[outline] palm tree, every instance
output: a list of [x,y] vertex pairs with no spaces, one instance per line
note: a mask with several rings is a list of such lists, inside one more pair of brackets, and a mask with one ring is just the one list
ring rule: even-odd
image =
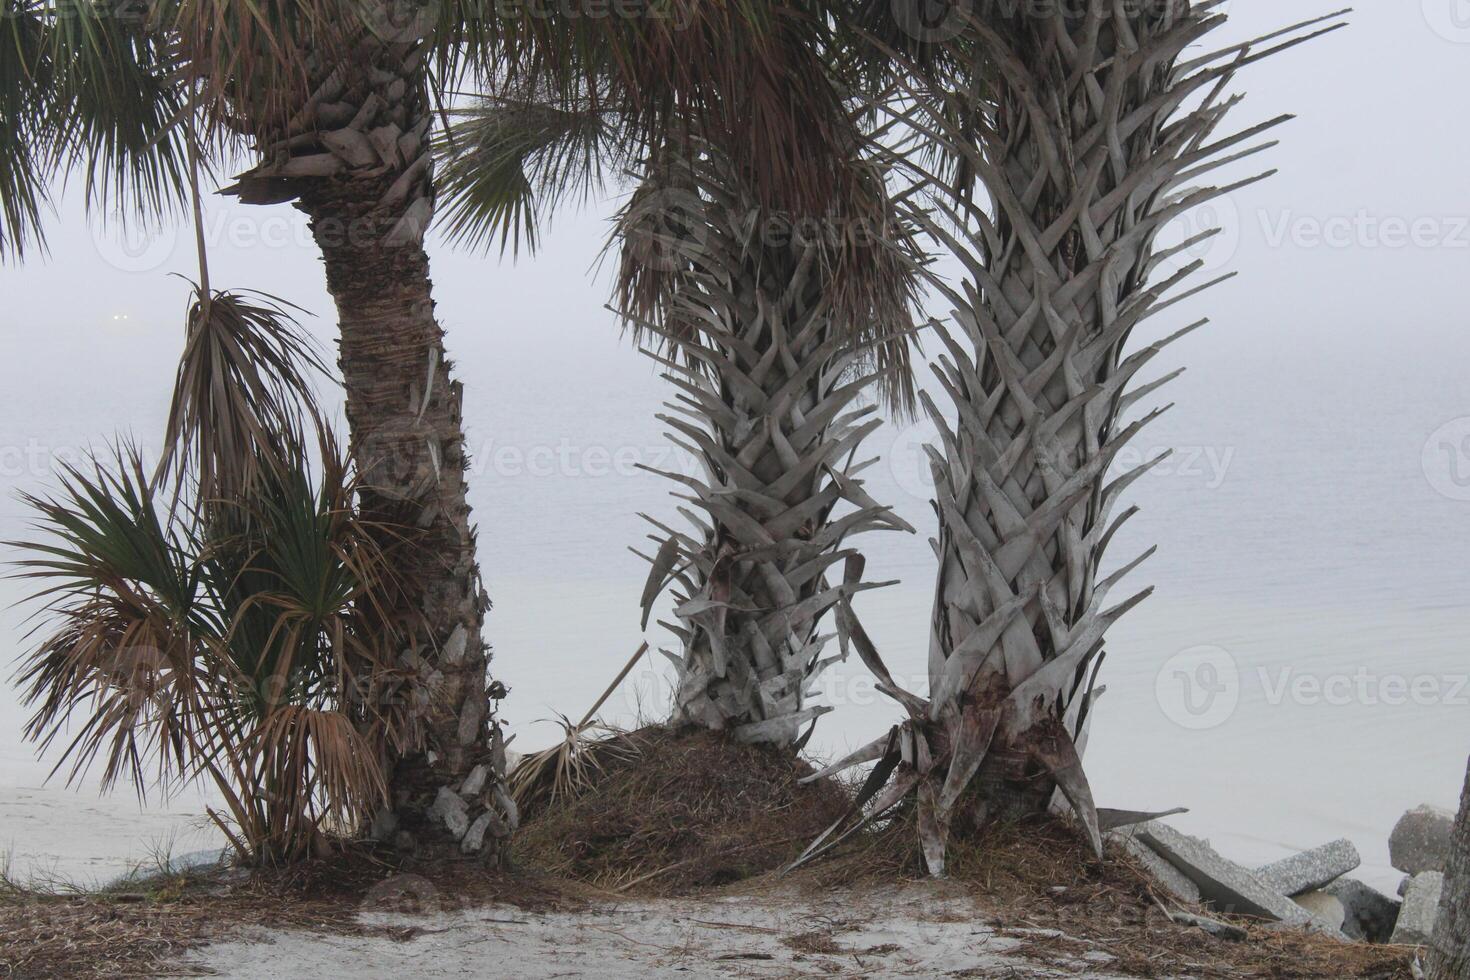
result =
[[[899,690],[872,647],[859,649],[910,717],[903,725],[832,769],[878,759],[849,832],[914,794],[922,852],[932,874],[943,874],[946,841],[957,814],[968,824],[1039,814],[1060,788],[1098,851],[1109,817],[1099,818],[1077,745],[1096,697],[1106,629],[1150,592],[1146,589],[1108,606],[1109,594],[1151,551],[1104,574],[1104,556],[1117,528],[1137,510],[1114,511],[1123,492],[1162,457],[1113,479],[1108,470],[1125,444],[1161,412],[1137,415],[1133,409],[1175,375],[1134,386],[1132,382],[1163,347],[1205,321],[1129,353],[1127,344],[1137,324],[1213,283],[1174,292],[1202,263],[1166,276],[1153,275],[1161,262],[1214,232],[1167,250],[1154,246],[1159,229],[1189,209],[1258,179],[1181,190],[1215,168],[1273,145],[1249,142],[1287,116],[1218,139],[1214,134],[1239,97],[1224,95],[1236,71],[1254,61],[1340,26],[1322,19],[1200,56],[1184,53],[1225,21],[1216,4],[1168,0],[1153,5],[1087,5],[1086,14],[979,12],[960,39],[975,55],[938,88],[911,81],[900,113],[919,139],[941,149],[932,173],[915,163],[930,186],[932,211],[918,218],[965,266],[961,285],[935,284],[955,312],[935,374],[950,411],[923,397],[941,441],[930,453],[937,495],[939,575],[933,615],[927,699]],[[825,849],[839,824],[808,853]]]
[[[918,269],[909,235],[854,118],[838,100],[831,103],[835,117],[812,120],[835,150],[827,168],[827,208],[814,217],[803,186],[783,190],[786,207],[767,204],[759,176],[704,105],[649,125],[633,109],[610,107],[603,86],[568,100],[538,78],[470,109],[446,137],[450,228],[470,241],[535,245],[538,223],[564,199],[601,183],[604,173],[633,167],[641,179],[617,226],[620,255],[619,307],[639,340],[651,340],[677,394],[664,421],[674,442],[702,461],[704,480],[669,473],[700,515],[682,510],[695,526],[686,533],[651,519],[660,532],[643,601],[645,628],[653,602],[669,583],[677,584],[678,687],[674,723],[730,731],[739,739],[795,746],[803,724],[827,709],[806,704],[829,640],[816,630],[827,610],[839,609],[837,634],[844,650],[856,622],[847,601],[862,588],[860,556],[845,540],[866,529],[911,529],[865,493],[854,458],[862,439],[880,424],[875,407],[854,404],[873,383],[900,409],[913,402],[908,356]],[[794,84],[809,77],[830,88],[838,85],[826,51],[777,32],[788,43],[781,67]],[[634,103],[679,106],[679,85],[655,76]],[[831,582],[831,569],[845,563],[843,580]]]
[[[482,623],[489,602],[480,581],[465,486],[461,394],[443,350],[443,333],[435,320],[423,236],[433,213],[429,144],[431,24],[420,17],[397,22],[390,2],[297,4],[154,2],[128,8],[86,3],[63,11],[35,0],[7,0],[7,23],[21,56],[1,102],[8,119],[21,119],[0,169],[5,225],[0,238],[13,256],[34,238],[48,175],[74,166],[86,172],[89,202],[153,218],[179,200],[188,186],[185,148],[209,151],[217,163],[244,144],[259,161],[229,190],[251,204],[294,200],[310,217],[338,309],[352,453],[363,471],[357,499],[365,526],[379,530],[404,583],[392,603],[373,610],[379,631],[394,638],[414,680],[408,702],[413,737],[392,771],[393,805],[401,829],[432,838],[431,809],[472,778],[477,785],[464,823],[490,822],[494,838],[507,834],[515,818],[500,778],[478,779],[476,769],[499,773],[503,748],[491,706]],[[416,527],[412,547],[388,527]],[[464,837],[457,806],[453,817],[439,824]]]
[[466,828],[454,791],[481,785],[471,804],[501,835],[516,819],[499,779],[479,780],[479,768],[497,773],[504,753],[487,694],[504,693],[486,678],[488,654],[480,633],[489,599],[480,584],[465,489],[461,400],[435,319],[422,237],[435,211],[430,148],[434,99],[447,100],[465,74],[483,87],[541,85],[563,104],[589,98],[652,146],[693,124],[727,149],[760,203],[819,214],[846,191],[831,148],[846,137],[839,92],[819,60],[809,57],[831,30],[822,5],[655,3],[607,19],[534,9],[517,18],[472,0],[427,5],[386,0],[255,0],[247,3],[150,0],[122,7],[86,2],[59,10],[41,0],[4,0],[8,44],[19,56],[0,70],[0,122],[9,122],[0,153],[0,254],[15,256],[37,239],[49,175],[74,166],[86,172],[90,202],[153,217],[178,201],[186,184],[182,130],[198,128],[215,161],[244,146],[258,161],[228,190],[247,202],[295,202],[309,215],[338,308],[352,452],[363,470],[362,513],[374,528],[409,523],[424,532],[415,550],[390,541],[406,584],[397,603],[384,611],[381,627],[399,637],[414,680],[410,702],[418,737],[391,776],[397,823],[422,835],[435,829],[435,809],[456,838]]
[[837,610],[836,634],[844,651],[859,627],[850,605],[853,594],[876,585],[862,582],[863,558],[846,540],[866,530],[911,528],[864,492],[857,455],[862,440],[881,424],[875,404],[857,405],[862,392],[879,382],[890,403],[903,406],[910,396],[908,358],[915,265],[880,171],[874,166],[844,212],[821,223],[804,223],[761,207],[731,159],[717,146],[690,140],[685,153],[664,152],[650,168],[620,220],[623,304],[637,335],[654,338],[676,396],[660,419],[672,430],[671,441],[701,462],[702,478],[669,472],[693,529],[684,532],[653,519],[658,547],[642,599],[645,628],[656,596],[673,582],[678,624],[667,624],[680,641],[673,723],[729,732],[738,740],[798,747],[802,726],[831,708],[808,703],[832,636],[819,634],[818,625],[828,610]]
[[[353,472],[317,411],[307,377],[321,366],[287,309],[267,298],[207,291],[191,309],[191,330],[178,375],[162,467],[150,477],[136,448],[125,445],[108,460],[66,469],[56,496],[26,498],[38,515],[17,574],[35,584],[44,628],[17,676],[34,711],[26,735],[60,754],[55,767],[75,780],[101,759],[103,788],[128,781],[143,798],[154,788],[203,778],[217,789],[229,819],[209,812],[247,863],[278,863],[322,853],[338,838],[358,832],[387,799],[383,758],[402,741],[401,713],[376,696],[396,683],[396,645],[369,614],[398,588],[391,564],[355,511]],[[314,453],[308,453],[307,433],[315,430]]]
[[1467,768],[1467,778],[1453,837],[1452,851],[1446,873],[1438,921],[1434,930],[1427,971],[1429,980],[1454,980],[1470,975],[1470,768]]

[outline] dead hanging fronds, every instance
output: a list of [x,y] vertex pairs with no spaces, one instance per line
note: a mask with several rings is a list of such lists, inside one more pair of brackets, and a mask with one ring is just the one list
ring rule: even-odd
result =
[[731,315],[741,296],[737,285],[753,282],[765,295],[760,298],[779,309],[806,293],[820,292],[821,317],[855,355],[854,376],[865,373],[892,410],[903,416],[915,406],[911,359],[924,258],[916,240],[917,229],[890,192],[887,165],[850,120],[845,161],[856,187],[841,205],[812,215],[762,206],[725,147],[704,138],[688,137],[653,154],[617,223],[618,273],[615,304],[635,339],[671,355],[683,356],[682,346],[700,343],[709,323]]
[[307,448],[306,431],[315,424],[311,417],[318,415],[312,377],[328,374],[313,342],[293,317],[300,309],[267,294],[211,291],[206,281],[192,290],[186,320],[186,348],[180,360],[165,436],[165,449],[154,478],[160,483],[172,474],[176,487],[190,470],[201,502],[237,499],[262,465],[274,465]]

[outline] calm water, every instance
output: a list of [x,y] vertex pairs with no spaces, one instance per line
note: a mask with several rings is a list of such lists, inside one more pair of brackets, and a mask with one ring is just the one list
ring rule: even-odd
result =
[[[1454,803],[1470,745],[1470,691],[1464,688],[1470,620],[1469,425],[1433,433],[1470,414],[1470,332],[1425,315],[1390,323],[1352,312],[1354,278],[1316,254],[1294,257],[1306,278],[1293,292],[1242,285],[1290,257],[1253,251],[1249,233],[1235,258],[1247,274],[1210,301],[1220,324],[1185,341],[1157,367],[1192,367],[1166,394],[1179,404],[1140,438],[1138,448],[1179,447],[1175,463],[1137,483],[1131,498],[1144,509],[1113,547],[1120,561],[1156,541],[1162,549],[1135,577],[1158,592],[1114,629],[1087,763],[1100,804],[1128,808],[1192,807],[1177,823],[1243,860],[1261,861],[1341,835],[1363,850],[1370,879],[1393,888],[1384,841],[1396,816],[1419,802]],[[664,482],[632,465],[672,466],[653,415],[668,390],[601,309],[605,283],[583,284],[600,246],[601,226],[591,218],[569,223],[538,261],[514,267],[443,254],[435,260],[442,309],[463,381],[474,466],[472,490],[494,610],[488,624],[497,674],[513,689],[503,713],[524,749],[552,741],[554,712],[581,715],[640,642],[637,602],[646,566],[627,550],[647,533],[636,512],[674,515]],[[104,261],[107,245],[76,237],[58,243],[52,262],[3,275],[0,441],[0,540],[22,535],[25,516],[12,491],[45,487],[52,464],[123,430],[148,441],[162,428],[184,287],[160,272],[189,268],[182,247],[148,273],[125,273]],[[92,789],[41,788],[47,769],[20,740],[21,716],[9,687],[0,689],[0,841],[22,865],[83,877],[109,874],[171,837],[178,851],[205,846],[197,795],[142,810],[127,793],[100,800]],[[888,426],[868,446],[886,459],[870,470],[870,492],[894,505],[923,534],[869,536],[870,574],[903,584],[864,596],[859,611],[895,674],[921,689],[933,568],[925,537],[933,529],[919,457],[924,427]],[[327,309],[312,251],[296,243],[263,249],[222,242],[216,249],[217,282],[263,286],[319,311]],[[831,671],[824,697],[838,708],[820,724],[813,748],[830,755],[875,736],[900,717],[853,666]],[[664,713],[666,673],[650,660],[605,709],[615,723]],[[0,660],[13,663],[28,627],[19,609],[0,617]],[[0,583],[6,605],[20,597],[15,582]]]

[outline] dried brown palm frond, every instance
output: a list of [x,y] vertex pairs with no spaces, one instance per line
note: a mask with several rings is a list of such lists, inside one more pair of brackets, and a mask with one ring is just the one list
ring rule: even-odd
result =
[[291,316],[296,307],[268,295],[209,290],[207,283],[194,289],[188,307],[185,350],[178,368],[165,436],[165,449],[155,478],[161,481],[172,472],[177,483],[192,467],[201,503],[237,499],[256,476],[254,469],[261,464],[274,465],[290,453],[304,451],[306,418],[317,414],[311,376],[327,374],[312,341]]
[[553,6],[480,21],[453,14],[472,35],[470,44],[493,60],[485,84],[521,85],[533,78],[566,105],[588,100],[617,112],[649,147],[698,135],[726,149],[763,207],[821,216],[851,197],[854,175],[843,166],[847,156],[844,101],[847,94],[830,71],[826,53],[834,46],[832,23],[821,4],[761,2],[708,3],[697,0],[648,0],[624,9],[618,17],[587,17],[577,10]]
[[628,734],[595,720],[597,713],[648,651],[648,643],[643,643],[579,722],[574,724],[564,715],[557,716],[565,737],[557,745],[524,758],[509,775],[508,784],[514,800],[524,809],[533,795],[549,802],[585,791],[603,768],[602,758],[626,759],[631,749],[620,741]]
[[628,758],[637,752],[626,740],[629,733],[595,720],[575,724],[566,716],[560,714],[556,720],[563,730],[563,738],[555,745],[524,757],[508,775],[507,782],[513,798],[522,811],[580,795],[594,785],[610,760]]
[[761,316],[755,295],[721,295],[743,276],[754,276],[756,289],[771,291],[770,303],[810,302],[809,297],[820,292],[820,311],[804,315],[822,320],[827,333],[845,336],[857,362],[871,372],[889,407],[902,415],[915,404],[910,353],[916,338],[914,319],[924,262],[913,222],[903,215],[889,188],[887,171],[849,116],[844,165],[862,178],[860,188],[838,208],[816,217],[762,207],[732,158],[721,146],[701,137],[688,139],[683,150],[668,145],[651,160],[618,220],[616,239],[619,265],[616,303],[635,339],[671,355],[682,355],[681,343],[697,341],[712,304],[726,307],[716,316]]
[[937,496],[939,576],[933,616],[927,699],[899,689],[866,636],[855,642],[866,663],[909,716],[905,724],[826,771],[875,761],[857,807],[809,849],[808,859],[912,796],[924,858],[933,874],[943,874],[949,826],[958,811],[975,821],[1040,812],[1060,790],[1099,853],[1104,829],[1080,759],[1109,627],[1150,593],[1147,588],[1110,607],[1109,593],[1153,551],[1104,574],[1105,554],[1115,532],[1137,509],[1113,513],[1126,489],[1164,456],[1114,478],[1108,472],[1123,446],[1163,410],[1138,413],[1139,404],[1179,372],[1136,386],[1132,382],[1164,346],[1200,323],[1132,352],[1126,347],[1137,324],[1213,283],[1176,290],[1201,266],[1198,261],[1169,276],[1152,273],[1174,251],[1155,248],[1155,237],[1170,219],[1257,178],[1222,186],[1183,187],[1219,167],[1274,145],[1252,142],[1286,116],[1222,137],[1215,134],[1239,99],[1226,93],[1239,68],[1342,25],[1336,14],[1197,58],[1184,53],[1225,21],[1216,4],[1172,0],[1143,9],[1092,4],[1085,15],[974,19],[969,26],[998,76],[988,98],[954,114],[952,103],[975,94],[913,90],[906,124],[961,157],[995,205],[993,218],[971,190],[935,174],[926,228],[965,264],[965,282],[934,285],[952,305],[954,330],[942,334],[947,349],[933,369],[952,411],[923,398],[941,440],[930,452]]

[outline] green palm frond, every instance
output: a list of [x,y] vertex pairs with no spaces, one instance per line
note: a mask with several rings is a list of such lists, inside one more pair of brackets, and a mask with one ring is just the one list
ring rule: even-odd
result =
[[191,770],[191,744],[207,740],[194,707],[202,702],[209,679],[199,668],[200,641],[222,625],[196,606],[199,576],[188,556],[195,542],[190,524],[171,521],[156,501],[137,449],[128,445],[114,452],[111,469],[96,460],[90,469],[67,468],[56,496],[23,498],[39,515],[33,526],[40,538],[12,543],[30,556],[17,562],[17,576],[39,585],[33,597],[59,625],[29,654],[16,678],[34,712],[25,733],[45,750],[66,730],[62,720],[78,717],[80,726],[61,751],[57,769],[68,763],[74,779],[104,756],[103,787],[127,778],[142,796],[150,784],[186,778]]
[[39,79],[52,90],[44,134],[52,165],[62,176],[75,171],[83,177],[88,207],[105,207],[110,212],[154,221],[179,209],[187,197],[187,148],[184,123],[190,99],[166,37],[151,31],[142,14],[131,16],[112,3],[74,3],[45,21]]
[[487,248],[498,236],[501,250],[519,251],[522,239],[533,252],[547,217],[567,201],[582,200],[603,186],[606,173],[619,171],[633,157],[618,115],[589,101],[568,107],[532,95],[486,97],[470,108],[456,113],[454,122],[435,147],[445,164],[439,174],[439,189],[446,202],[442,220],[452,240],[474,248]]
[[383,752],[401,729],[387,709],[394,641],[375,614],[396,587],[391,569],[351,507],[355,481],[334,442],[323,433],[319,474],[300,453],[283,470],[261,466],[241,496],[208,510],[188,498],[158,498],[135,448],[119,448],[108,463],[67,470],[55,497],[26,499],[39,515],[15,574],[37,586],[34,598],[49,629],[25,657],[16,678],[32,710],[26,736],[56,754],[73,781],[100,764],[104,787],[127,781],[141,796],[204,776],[220,790],[252,858],[288,857],[314,845],[327,820],[340,829],[368,816],[384,800]]
[[35,78],[42,41],[42,21],[33,8],[32,0],[0,0],[0,260],[23,256],[28,244],[39,239],[41,215],[47,199],[44,174],[37,157],[36,121],[46,110],[47,88]]

